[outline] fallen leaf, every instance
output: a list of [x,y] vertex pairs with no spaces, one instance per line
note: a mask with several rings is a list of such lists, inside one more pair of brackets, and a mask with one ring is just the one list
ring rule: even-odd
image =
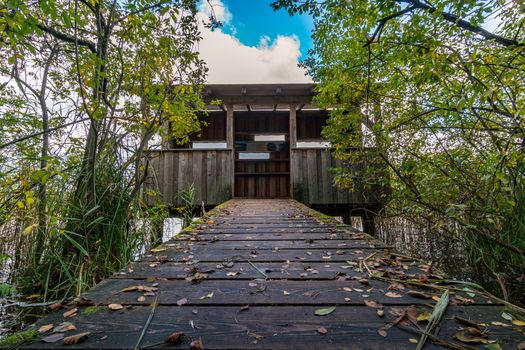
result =
[[501,317],[505,319],[505,320],[512,321],[513,319],[512,315],[509,314],[504,312],[504,313],[501,314]]
[[75,330],[77,329],[72,323],[68,322],[62,322],[53,329],[53,333],[64,332]]
[[460,340],[461,342],[468,343],[479,343],[488,344],[488,340],[484,338],[475,336],[467,335],[465,331],[457,331],[455,334],[456,339]]
[[[496,344],[486,344],[484,347],[489,350],[504,350],[501,347],[498,343],[494,343]],[[518,350],[522,350],[524,349],[520,349],[518,346]]]
[[386,330],[383,329],[379,329],[378,332],[378,334],[382,336],[383,337],[387,337],[388,333],[387,334]]
[[517,347],[518,350],[525,350],[525,341],[521,342],[520,342]]
[[520,320],[519,320],[516,319],[512,321],[512,325],[513,324],[517,326],[525,326],[525,322]]
[[423,312],[417,316],[417,321],[423,322],[424,321],[429,321],[430,317],[431,317],[431,313],[429,312]]
[[204,296],[202,296],[199,298],[200,300],[207,299],[211,299],[213,297],[214,293],[212,292]]
[[248,336],[256,339],[257,341],[262,339],[265,337],[252,331],[248,331],[247,334]]
[[146,300],[145,296],[139,296],[137,299],[138,302],[144,302]]
[[190,349],[193,350],[204,350],[204,348],[203,343],[201,338],[200,338],[196,340],[195,340],[190,343]]
[[398,293],[392,292],[389,292],[385,293],[385,296],[392,298],[402,298],[402,295]]
[[244,305],[243,307],[242,305],[239,311],[246,311],[248,310],[250,306],[248,305]]
[[347,297],[346,297],[343,299],[347,302],[350,302],[351,300],[351,298]]
[[180,306],[184,305],[188,303],[188,299],[186,298],[181,298],[183,299],[179,299],[176,303],[179,307]]
[[330,314],[336,310],[336,306],[333,306],[331,307],[316,309],[314,313],[314,314],[318,316],[324,316]]
[[380,317],[384,317],[384,310],[380,309],[378,310],[377,311],[377,315]]
[[364,302],[366,306],[373,308],[377,308],[382,309],[383,307],[383,305],[374,301],[365,299],[363,302]]
[[54,343],[65,338],[63,333],[55,333],[41,339],[43,342],[50,343]]
[[49,331],[54,328],[53,324],[49,324],[41,326],[38,330],[39,333],[44,333]]
[[414,344],[417,344],[418,342],[418,340],[414,338],[407,339],[410,340],[408,341]]
[[319,327],[317,330],[317,332],[321,334],[325,334],[327,333],[327,329],[324,327]]
[[60,301],[58,302],[57,302],[48,306],[48,310],[53,311],[55,311],[63,307],[63,303],[64,302]]
[[352,288],[346,287],[344,287],[343,290],[349,292],[353,291],[352,290]]
[[123,306],[120,304],[109,304],[108,307],[109,309],[114,311],[123,309]]
[[292,293],[287,292],[289,291],[284,290],[283,293],[286,297],[287,296],[291,294]]
[[509,327],[511,325],[502,322],[496,321],[492,321],[491,324],[495,326]]
[[175,344],[179,343],[182,339],[182,336],[185,334],[182,332],[175,332],[168,336],[168,337],[165,342],[168,343]]
[[72,345],[84,342],[88,337],[91,333],[92,332],[84,332],[64,338],[64,344],[68,345]]
[[67,311],[63,313],[63,316],[64,318],[76,316],[78,310],[77,308],[73,308],[73,309]]
[[155,247],[157,248],[152,248],[151,251],[152,253],[156,253],[165,251],[168,249],[164,247]]

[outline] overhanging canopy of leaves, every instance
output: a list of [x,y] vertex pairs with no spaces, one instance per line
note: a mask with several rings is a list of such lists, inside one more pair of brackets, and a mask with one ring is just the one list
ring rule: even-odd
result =
[[513,271],[524,271],[525,229],[525,7],[519,1],[407,0],[336,0],[314,1],[281,0],[274,3],[274,8],[287,8],[290,13],[309,13],[315,18],[314,47],[304,63],[315,80],[319,82],[317,102],[322,107],[337,107],[323,133],[333,143],[336,156],[350,160],[366,146],[376,146],[377,155],[390,170],[392,193],[387,205],[389,211],[408,215],[415,220],[428,222],[439,232],[445,232],[462,241],[468,248],[467,254],[476,266],[497,269],[510,266]]

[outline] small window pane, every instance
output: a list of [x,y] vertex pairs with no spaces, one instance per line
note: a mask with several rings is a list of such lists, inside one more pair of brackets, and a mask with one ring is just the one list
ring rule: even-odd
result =
[[270,159],[270,153],[239,153],[239,159]]
[[226,142],[193,142],[192,144],[192,148],[195,149],[225,149],[228,147],[227,146]]
[[280,135],[276,134],[277,135],[254,135],[254,141],[258,142],[259,141],[285,141],[285,135],[281,134]]
[[331,146],[330,142],[326,141],[298,141],[297,144],[297,148],[330,148]]

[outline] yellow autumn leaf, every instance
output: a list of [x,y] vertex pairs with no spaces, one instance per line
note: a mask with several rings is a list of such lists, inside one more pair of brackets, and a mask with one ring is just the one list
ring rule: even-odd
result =
[[512,321],[512,325],[513,324],[517,326],[525,326],[525,321],[523,321],[515,319],[515,320]]
[[410,342],[416,344],[418,343],[418,340],[414,338],[410,338],[409,341]]
[[25,208],[25,204],[21,201],[18,201],[17,204],[18,208],[22,209]]
[[38,227],[38,224],[33,224],[29,226],[28,226],[24,229],[22,233],[24,234],[22,235],[29,235],[34,229]]
[[153,248],[152,247],[151,252],[156,253],[166,251],[166,248],[162,247],[155,247],[157,248]]

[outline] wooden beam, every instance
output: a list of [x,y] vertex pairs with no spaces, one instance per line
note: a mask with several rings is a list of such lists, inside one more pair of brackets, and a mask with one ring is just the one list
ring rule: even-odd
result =
[[220,104],[219,106],[222,111],[225,112],[226,112],[226,108],[224,104]]
[[225,103],[227,113],[226,124],[226,138],[227,148],[231,150],[230,157],[230,161],[231,173],[229,174],[231,178],[230,181],[230,196],[233,197],[234,195],[234,188],[235,184],[234,173],[235,162],[234,139],[234,107],[233,103]]
[[227,148],[232,149],[233,149],[234,136],[233,129],[233,119],[234,117],[233,104],[229,103],[226,106],[227,117],[226,120],[226,138]]
[[304,103],[300,105],[299,106],[297,109],[297,111],[300,111],[304,108],[305,104]]
[[294,149],[297,145],[297,127],[296,118],[297,112],[296,110],[297,106],[294,102],[290,104],[289,117],[289,137],[290,147]]

